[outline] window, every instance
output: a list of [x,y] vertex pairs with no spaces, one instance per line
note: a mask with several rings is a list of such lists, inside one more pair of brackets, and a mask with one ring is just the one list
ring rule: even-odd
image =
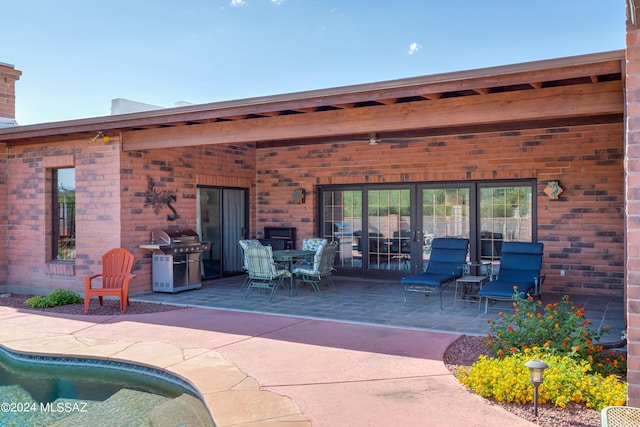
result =
[[53,224],[52,259],[63,261],[75,261],[76,256],[75,243],[76,238],[75,205],[76,196],[75,187],[75,168],[62,168],[53,170],[53,189],[57,189],[57,198],[54,190],[52,200],[52,216]]

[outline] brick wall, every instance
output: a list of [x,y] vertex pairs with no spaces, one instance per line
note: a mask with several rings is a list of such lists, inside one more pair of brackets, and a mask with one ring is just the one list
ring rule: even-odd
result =
[[0,63],[0,118],[4,118],[15,119],[15,101],[16,97],[15,92],[15,83],[20,77],[22,73],[21,71],[15,69],[12,65]]
[[[123,153],[121,194],[123,215],[126,219],[122,226],[122,244],[132,248],[136,258],[137,276],[132,285],[132,294],[151,290],[151,252],[137,248],[139,244],[149,241],[152,229],[159,228],[164,229],[177,226],[184,228],[195,228],[197,224],[197,202],[196,198],[198,182],[208,185],[239,187],[251,187],[255,177],[255,147],[250,144],[218,145],[129,152]],[[148,184],[148,177],[152,177],[156,190],[176,195],[176,201],[172,205],[180,217],[174,221],[167,221],[167,215],[173,212],[165,206],[156,214],[151,206],[145,206]],[[255,202],[252,198],[250,202],[250,222],[255,224]]]
[[627,204],[626,231],[627,250],[626,257],[626,270],[628,354],[628,405],[640,407],[640,31],[627,20],[626,57],[626,159],[627,171],[625,187]]
[[[385,143],[372,147],[366,143],[330,144],[283,148],[264,148],[257,151],[257,231],[259,235],[264,226],[292,226],[297,228],[298,239],[317,235],[315,210],[317,185],[358,183],[433,182],[533,178],[538,180],[537,196],[538,210],[538,240],[545,243],[543,271],[546,275],[544,291],[596,294],[623,295],[624,232],[623,129],[622,123],[434,137],[403,143]],[[548,180],[559,180],[564,190],[559,201],[550,201],[543,191]],[[304,187],[307,194],[306,204],[294,204],[293,189]],[[566,277],[560,277],[560,269],[566,270]]]
[[[254,182],[255,151],[252,145],[195,147],[181,149],[122,152],[118,138],[112,138],[107,144],[101,139],[94,140],[88,138],[49,145],[33,145],[13,148],[9,153],[7,162],[8,214],[8,263],[7,289],[16,291],[44,293],[59,288],[83,291],[83,276],[101,272],[101,254],[114,247],[124,247],[136,255],[134,273],[138,275],[131,285],[131,294],[151,290],[151,255],[149,251],[138,249],[138,245],[149,241],[151,229],[173,226],[196,228],[196,185],[198,178],[218,185],[239,186]],[[48,256],[51,231],[49,186],[51,182],[50,168],[76,166],[76,198],[77,232],[75,265],[52,263]],[[147,176],[153,177],[158,191],[164,190],[177,196],[173,206],[181,217],[175,221],[167,221],[168,208],[162,208],[156,216],[151,206],[145,206],[148,184]],[[255,223],[255,211],[251,211],[251,219]]]
[[[71,141],[54,145],[35,145],[13,148],[9,151],[7,163],[8,213],[7,217],[8,229],[8,270],[7,285],[9,289],[38,288],[43,292],[63,288],[79,291],[83,289],[82,276],[100,271],[101,256],[106,250],[120,245],[120,225],[121,221],[119,191],[119,145],[117,141],[106,144],[101,140],[93,141],[87,136],[86,140]],[[50,248],[52,231],[51,222],[51,201],[53,196],[51,186],[51,168],[76,167],[76,212],[77,216],[76,241],[76,263],[71,265],[52,262]]]

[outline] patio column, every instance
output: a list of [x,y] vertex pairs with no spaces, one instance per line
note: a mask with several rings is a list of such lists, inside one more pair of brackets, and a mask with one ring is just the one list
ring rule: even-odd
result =
[[627,0],[627,10],[626,63],[624,67],[626,75],[625,94],[626,98],[625,115],[625,163],[626,233],[627,250],[625,267],[626,301],[628,344],[628,406],[640,406],[640,30],[635,16],[637,0]]

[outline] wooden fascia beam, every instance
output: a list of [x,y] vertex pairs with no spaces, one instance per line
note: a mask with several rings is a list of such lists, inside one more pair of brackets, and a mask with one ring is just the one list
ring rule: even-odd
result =
[[260,118],[236,121],[211,123],[181,127],[142,130],[122,133],[124,151],[230,143],[250,143],[260,141],[290,140],[375,132],[393,132],[417,129],[478,125],[623,113],[623,92],[620,81],[593,84],[577,85],[518,92],[488,94],[481,97],[469,97],[447,98],[432,102],[423,101],[340,110],[319,111],[314,113]]

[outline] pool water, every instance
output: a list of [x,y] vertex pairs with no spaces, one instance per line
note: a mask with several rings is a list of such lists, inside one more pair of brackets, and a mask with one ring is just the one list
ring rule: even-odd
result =
[[129,364],[99,360],[41,357],[18,354],[0,347],[0,425],[5,426],[134,426],[155,425],[214,426],[212,419],[195,390],[186,382],[163,371]]

